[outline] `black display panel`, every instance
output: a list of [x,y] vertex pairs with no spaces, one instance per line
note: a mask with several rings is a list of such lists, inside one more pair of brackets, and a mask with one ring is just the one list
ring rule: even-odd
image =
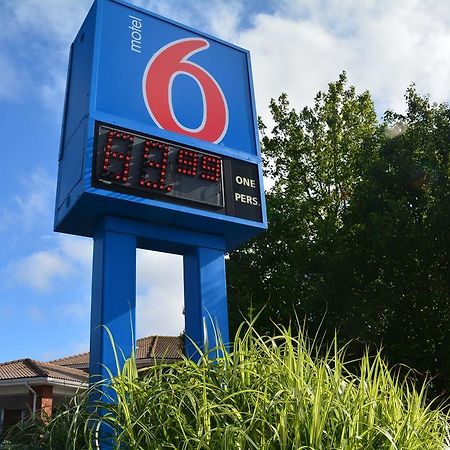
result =
[[195,150],[179,147],[164,141],[109,127],[105,125],[97,126],[94,179],[97,185],[115,190],[119,187],[121,192],[132,190],[132,194],[152,198],[158,196],[203,204],[215,208],[224,208],[224,196],[222,166],[222,161],[220,157]]
[[96,187],[126,194],[155,199],[181,204],[187,204],[194,207],[258,222],[262,222],[262,214],[258,165],[256,164],[177,145],[159,138],[140,134],[108,125],[97,123],[94,150],[92,184]]
[[224,159],[225,189],[226,194],[225,199],[227,207],[227,214],[237,217],[260,222],[262,221],[262,214],[260,200],[260,189],[258,167],[257,165],[235,159]]

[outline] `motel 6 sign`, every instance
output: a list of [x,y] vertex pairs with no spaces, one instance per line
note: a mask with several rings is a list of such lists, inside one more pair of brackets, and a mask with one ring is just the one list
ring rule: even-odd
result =
[[247,51],[189,28],[116,0],[98,0],[93,5],[71,48],[60,154],[55,223],[55,230],[92,237],[97,223],[104,216],[114,216],[182,228],[224,237],[225,250],[232,250],[267,227],[255,108],[250,70],[250,57]]
[[108,378],[107,368],[114,369],[115,361],[105,326],[111,331],[117,344],[127,356],[131,355],[134,345],[136,290],[136,247],[183,255],[186,352],[192,358],[199,357],[195,347],[206,349],[215,346],[219,333],[224,343],[229,342],[224,255],[267,228],[267,223],[249,53],[240,48],[118,0],[95,0],[71,47],[61,137],[55,216],[55,231],[94,238],[91,325],[90,376]]

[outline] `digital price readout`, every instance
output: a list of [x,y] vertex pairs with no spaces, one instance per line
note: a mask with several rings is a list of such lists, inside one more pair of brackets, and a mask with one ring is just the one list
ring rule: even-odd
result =
[[94,163],[94,186],[150,198],[164,197],[170,201],[192,202],[214,208],[224,208],[223,165],[222,158],[203,152],[177,146],[159,139],[144,136],[103,125],[97,125],[96,148]]
[[97,122],[94,149],[93,186],[130,195],[186,205],[227,215],[262,222],[262,216],[260,199],[258,165],[225,156],[219,156],[171,143],[162,139],[145,135]]

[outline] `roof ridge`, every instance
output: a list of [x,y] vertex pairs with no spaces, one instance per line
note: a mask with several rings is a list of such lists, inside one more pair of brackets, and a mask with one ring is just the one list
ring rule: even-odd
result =
[[28,358],[21,358],[17,359],[3,362],[0,362],[0,366],[6,365],[14,363],[24,362],[27,361],[25,360],[30,358]]
[[39,375],[43,376],[47,376],[49,375],[47,371],[45,371],[39,364],[41,363],[38,361],[34,360],[30,358],[26,358],[24,362],[25,364],[29,366],[30,369],[36,371]]
[[39,362],[44,366],[49,365],[50,367],[54,369],[58,369],[62,371],[73,372],[77,372],[82,373],[84,374],[83,370],[75,368],[68,366],[60,365],[49,362]]
[[158,335],[150,335],[140,338],[136,339],[136,343],[141,342],[139,341],[144,341],[148,339],[150,339],[154,340]]
[[30,379],[36,380],[43,379],[49,382],[53,379],[58,379],[79,382],[85,382],[88,376],[84,371],[73,368],[45,362],[37,361],[30,358],[25,358],[18,361],[15,361],[0,365],[0,382],[7,380]]
[[89,353],[89,351],[85,351],[80,353],[74,354],[68,356],[62,357],[55,359],[47,361],[49,363],[54,363],[58,361],[65,360],[70,359],[68,358],[73,358],[85,355]]

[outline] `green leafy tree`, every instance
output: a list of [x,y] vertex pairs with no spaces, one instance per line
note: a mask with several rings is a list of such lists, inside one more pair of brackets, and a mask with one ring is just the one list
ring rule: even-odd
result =
[[322,331],[338,331],[343,340],[354,339],[364,345],[382,345],[392,363],[400,362],[439,377],[435,383],[443,388],[450,380],[449,273],[450,215],[449,163],[450,111],[447,104],[436,105],[418,95],[412,86],[406,94],[407,113],[402,115],[387,111],[383,122],[378,121],[369,92],[357,94],[353,87],[347,87],[345,73],[324,92],[319,92],[312,107],[306,107],[300,112],[290,108],[286,94],[270,104],[275,126],[269,135],[261,123],[265,173],[274,183],[267,193],[269,230],[243,248],[231,254],[228,267],[231,328],[245,316],[261,311],[258,323],[261,331],[270,332],[275,324],[306,322],[313,333],[322,323]]
[[450,224],[449,148],[450,128],[450,110],[447,104],[432,104],[428,98],[421,98],[411,86],[406,93],[406,114],[386,113],[384,125],[388,135],[379,147],[378,156],[355,190],[350,208],[344,218],[343,236],[345,241],[354,243],[345,256],[347,263],[344,272],[351,273],[350,289],[341,292],[349,298],[356,318],[362,303],[366,316],[350,328],[351,335],[362,338],[366,342],[381,343],[392,362],[401,362],[434,376],[437,390],[448,390],[450,381],[450,268],[449,264]]
[[265,136],[265,127],[261,123],[263,133],[262,150],[266,175],[275,183],[267,193],[269,230],[243,248],[232,254],[228,266],[232,319],[232,325],[239,323],[239,310],[246,314],[262,310],[259,325],[267,331],[272,328],[272,322],[285,323],[292,319],[295,310],[299,315],[307,315],[308,321],[318,322],[329,307],[340,309],[327,295],[316,301],[323,294],[329,294],[330,290],[325,291],[321,285],[330,265],[325,256],[335,247],[344,212],[348,209],[354,187],[368,163],[375,155],[380,133],[372,100],[367,92],[357,96],[354,88],[346,88],[346,77],[343,73],[337,82],[329,84],[328,92],[319,92],[312,107],[306,107],[300,112],[291,109],[285,93],[276,101],[272,100],[270,108],[276,124],[270,136]]

